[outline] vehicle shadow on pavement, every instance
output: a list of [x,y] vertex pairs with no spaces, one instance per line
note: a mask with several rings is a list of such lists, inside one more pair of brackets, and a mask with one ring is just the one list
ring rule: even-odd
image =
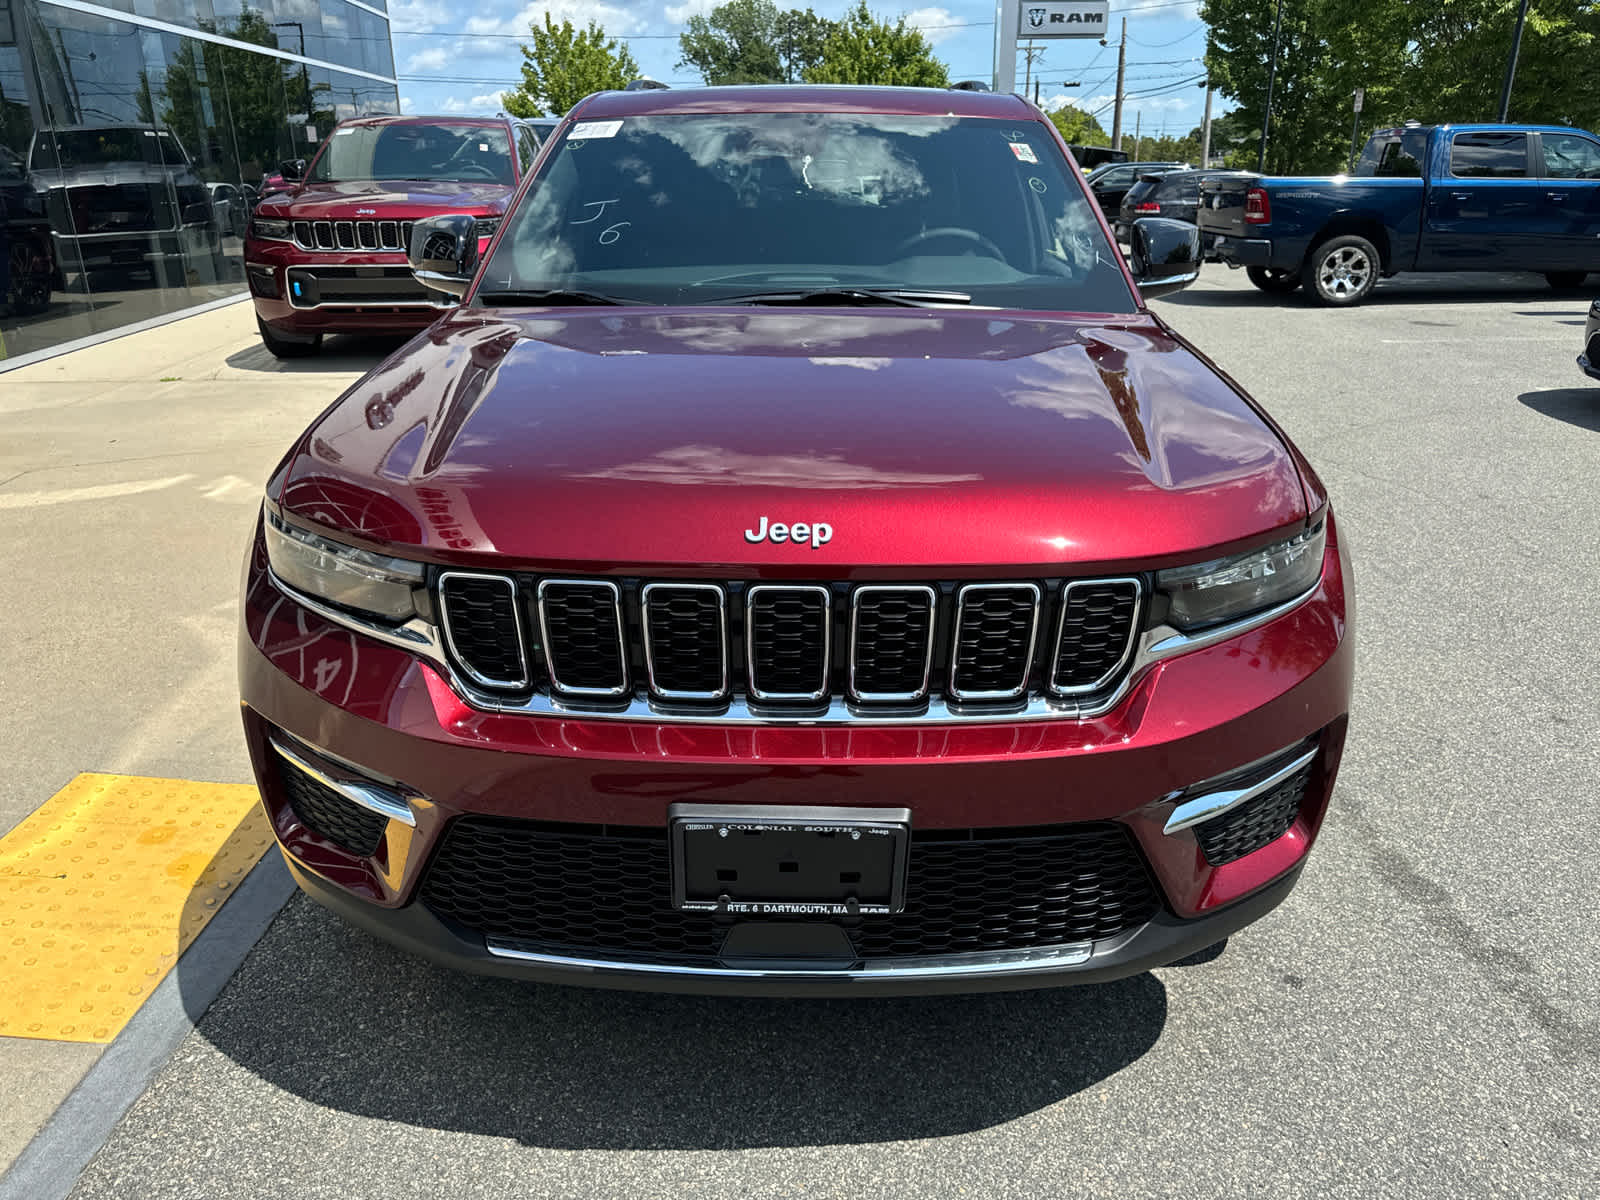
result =
[[[1380,281],[1369,297],[1362,302],[1362,308],[1416,304],[1462,304],[1553,301],[1572,302],[1574,292],[1554,290],[1537,276],[1485,274],[1450,275],[1407,275]],[[1322,307],[1307,296],[1303,288],[1287,294],[1267,294],[1252,287],[1206,288],[1207,281],[1216,282],[1227,269],[1209,265],[1203,269],[1199,285],[1160,299],[1158,303],[1194,307],[1234,307],[1291,306],[1311,309]],[[1562,314],[1536,313],[1526,315],[1549,316]]]
[[259,342],[228,356],[224,362],[233,369],[268,373],[347,373],[353,371],[365,372],[406,343],[407,336],[371,336],[339,335],[326,338],[321,353],[301,359],[277,359]]
[[1584,388],[1559,389],[1525,393],[1519,396],[1520,403],[1537,412],[1593,432],[1600,432],[1600,384]]
[[556,1149],[734,1149],[866,1143],[945,1136],[988,1128],[1049,1106],[1117,1074],[1152,1048],[1166,1023],[1166,988],[1150,973],[1110,984],[1007,994],[887,1000],[793,1001],[638,994],[528,984],[445,971],[392,948],[296,895],[198,1025],[200,1034],[241,1067],[309,1104],[422,1127],[516,1139],[526,1145]]

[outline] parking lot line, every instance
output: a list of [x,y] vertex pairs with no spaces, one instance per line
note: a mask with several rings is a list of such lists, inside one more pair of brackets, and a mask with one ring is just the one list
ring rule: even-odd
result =
[[0,841],[0,980],[0,1036],[96,1043],[110,1043],[265,852],[272,839],[252,786],[90,773],[82,773]]

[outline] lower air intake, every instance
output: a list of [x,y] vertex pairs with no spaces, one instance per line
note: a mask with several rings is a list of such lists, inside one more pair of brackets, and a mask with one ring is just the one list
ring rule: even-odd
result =
[[1221,815],[1196,826],[1195,833],[1207,862],[1214,866],[1221,866],[1235,861],[1268,845],[1284,835],[1293,823],[1304,801],[1315,762],[1313,760],[1277,787]]

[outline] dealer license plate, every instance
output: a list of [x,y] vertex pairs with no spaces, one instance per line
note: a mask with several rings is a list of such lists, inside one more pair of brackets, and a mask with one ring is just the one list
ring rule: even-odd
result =
[[758,806],[674,804],[669,810],[674,908],[752,917],[885,915],[903,910],[910,821],[910,810],[817,807],[773,808]]

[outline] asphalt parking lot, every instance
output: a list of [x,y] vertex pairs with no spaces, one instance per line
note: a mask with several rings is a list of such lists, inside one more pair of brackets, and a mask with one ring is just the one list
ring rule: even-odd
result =
[[[1593,1196],[1600,1192],[1600,941],[1595,918],[1600,699],[1593,631],[1600,549],[1600,390],[1575,369],[1588,296],[1555,295],[1534,277],[1401,277],[1358,310],[1337,313],[1255,293],[1241,274],[1210,266],[1199,285],[1155,307],[1268,407],[1321,472],[1354,552],[1359,668],[1348,750],[1326,828],[1296,893],[1270,917],[1194,960],[1111,985],[1005,996],[842,1003],[656,997],[531,986],[444,973],[353,930],[300,897],[292,899],[82,1173],[73,1197],[961,1196]],[[144,496],[80,500],[70,521],[4,540],[7,608],[64,592],[72,637],[40,632],[13,662],[18,690],[38,690],[49,660],[85,643],[100,649],[118,699],[71,723],[72,689],[13,706],[23,783],[0,792],[8,824],[75,770],[137,770],[224,781],[246,779],[234,711],[211,711],[231,686],[231,597],[257,482],[295,431],[388,346],[358,345],[289,373],[254,378],[243,305],[212,321],[221,369],[212,422],[196,419],[204,389],[183,393],[184,422],[152,413],[138,472],[190,479]],[[89,430],[46,411],[33,441],[49,470],[82,469]],[[115,647],[141,628],[178,626],[184,665],[115,657]],[[204,466],[150,465],[163,438],[198,437]],[[114,568],[116,605],[74,582],[94,562]],[[6,457],[0,495],[41,486]],[[175,970],[179,988],[210,995],[186,957]],[[225,519],[203,516],[207,486],[231,506]],[[135,517],[133,529],[110,526],[113,502]]]

